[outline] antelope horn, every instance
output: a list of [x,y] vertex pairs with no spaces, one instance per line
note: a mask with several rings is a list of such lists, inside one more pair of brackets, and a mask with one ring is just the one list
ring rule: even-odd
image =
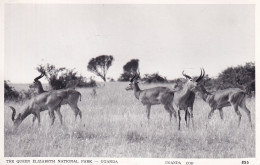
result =
[[136,76],[136,74],[131,78],[130,82],[132,83]]
[[45,74],[45,72],[41,72],[41,75],[35,78],[34,81],[36,81],[43,77]]
[[136,79],[140,78],[140,73],[138,68],[137,73],[138,74],[136,78]]
[[182,73],[183,76],[189,79],[193,79],[192,78],[184,73],[184,70]]
[[203,68],[201,69],[201,73],[199,77],[200,78],[197,78],[196,82],[198,82],[205,76],[205,72]]
[[13,122],[15,119],[16,111],[14,107],[10,106],[9,106],[12,110],[13,112],[11,118]]

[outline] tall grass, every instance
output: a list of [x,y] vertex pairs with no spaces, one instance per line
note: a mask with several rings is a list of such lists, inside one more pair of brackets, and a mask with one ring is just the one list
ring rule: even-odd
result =
[[[174,158],[236,158],[255,157],[255,130],[251,129],[245,112],[241,111],[242,117],[240,128],[237,127],[238,121],[238,117],[231,107],[224,108],[224,121],[221,120],[217,111],[214,114],[211,120],[206,119],[210,110],[209,106],[199,98],[195,99],[194,110],[194,129],[190,128],[186,128],[184,121],[184,112],[182,112],[182,129],[178,132],[177,121],[173,118],[172,122],[169,121],[169,115],[161,105],[152,106],[150,119],[149,123],[146,117],[145,107],[135,98],[132,91],[127,91],[124,89],[129,83],[115,83],[107,83],[106,86],[98,88],[96,97],[91,96],[92,89],[76,89],[82,93],[82,100],[79,104],[79,107],[82,111],[83,117],[82,121],[75,119],[72,110],[66,105],[62,106],[61,111],[63,118],[64,124],[61,126],[57,116],[54,126],[50,126],[50,121],[47,110],[41,113],[41,128],[36,125],[32,126],[32,116],[27,117],[16,132],[12,131],[11,111],[8,106],[11,105],[19,109],[23,106],[12,102],[5,104],[5,152],[5,156],[26,157],[26,156],[35,157],[120,157]],[[247,106],[251,110],[252,122],[255,123],[255,99],[247,99]],[[156,85],[140,85],[142,89],[149,88]]]

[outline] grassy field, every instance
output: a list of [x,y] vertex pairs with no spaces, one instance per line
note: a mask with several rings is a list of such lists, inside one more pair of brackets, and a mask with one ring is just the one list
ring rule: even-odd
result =
[[[149,123],[146,117],[145,107],[135,98],[132,91],[124,91],[128,83],[107,83],[106,86],[98,88],[96,97],[90,96],[92,89],[76,89],[82,93],[82,101],[78,103],[83,115],[83,119],[75,121],[72,110],[66,105],[62,106],[61,111],[63,115],[64,124],[60,125],[57,115],[54,126],[50,127],[50,121],[47,110],[41,113],[41,128],[36,124],[32,127],[32,115],[25,119],[16,133],[12,131],[11,111],[8,106],[11,105],[21,110],[21,104],[11,102],[5,103],[5,148],[4,152],[6,157],[67,157],[134,157],[157,158],[236,158],[255,157],[255,129],[250,129],[248,119],[244,111],[240,111],[242,115],[241,125],[238,129],[237,125],[238,119],[232,107],[224,108],[224,121],[222,122],[217,111],[214,114],[210,122],[207,118],[210,109],[208,105],[199,98],[195,100],[194,109],[194,121],[195,125],[194,129],[190,128],[186,128],[184,121],[184,112],[182,112],[182,127],[180,132],[177,128],[177,121],[173,118],[172,122],[169,121],[169,115],[164,109],[162,105],[152,106],[151,113],[151,117]],[[251,111],[253,125],[255,123],[255,99],[247,99],[247,106]],[[139,86],[143,89],[159,85],[141,85]],[[19,89],[23,88],[19,85]]]

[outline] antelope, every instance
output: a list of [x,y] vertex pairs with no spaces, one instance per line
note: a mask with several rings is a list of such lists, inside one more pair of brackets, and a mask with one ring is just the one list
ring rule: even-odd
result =
[[151,105],[156,105],[160,104],[164,105],[165,110],[169,113],[170,118],[170,122],[172,118],[172,113],[176,119],[177,118],[176,113],[172,105],[174,93],[174,91],[166,87],[156,87],[142,90],[139,88],[138,81],[139,76],[140,78],[140,73],[137,74],[139,75],[136,74],[131,78],[129,86],[127,87],[126,88],[127,92],[129,90],[134,90],[134,94],[137,99],[140,100],[141,103],[146,106],[146,111],[148,120],[149,122],[150,116]]
[[38,80],[40,79],[46,74],[43,72],[41,72],[41,75],[35,78],[33,84],[31,84],[30,83],[29,88],[34,88],[35,90],[36,88],[37,94],[42,94],[40,93],[48,92],[44,90],[42,85],[40,81]]
[[204,101],[210,106],[211,110],[208,115],[208,119],[211,119],[212,115],[213,115],[214,111],[218,109],[219,111],[220,118],[223,120],[224,119],[223,110],[222,108],[230,106],[232,106],[234,110],[238,116],[238,126],[240,126],[241,118],[242,116],[238,108],[239,107],[245,111],[248,117],[251,127],[252,128],[251,116],[251,112],[250,111],[246,106],[246,92],[242,90],[239,88],[228,88],[223,90],[219,90],[213,93],[208,92],[203,85],[199,85],[196,89]]
[[[76,115],[77,111],[79,111],[80,112],[78,107],[77,104],[79,97],[81,101],[81,96],[80,92],[76,91],[75,92],[69,93],[68,101],[67,99],[65,99],[60,103],[62,104],[55,109],[59,117],[61,125],[62,123],[62,116],[60,111],[61,105],[69,104],[72,109]],[[44,90],[40,81],[38,80],[41,78],[45,75],[45,72],[41,72],[41,75],[35,78],[33,84],[29,85],[30,88],[32,88],[36,89],[37,93],[40,94],[45,92],[49,92]],[[76,87],[79,82],[76,80],[72,80],[66,85],[66,89],[67,88],[75,90]],[[33,123],[35,122],[36,116],[34,116],[33,119]]]
[[183,70],[182,75],[188,80],[183,84],[182,88],[176,91],[175,91],[174,95],[173,102],[177,108],[179,121],[178,126],[178,130],[180,130],[180,123],[181,121],[180,110],[184,110],[185,112],[185,118],[186,126],[189,127],[189,123],[188,123],[187,119],[191,117],[192,122],[192,126],[194,127],[193,116],[193,106],[195,98],[195,93],[193,90],[197,85],[199,81],[203,78],[205,74],[204,69],[201,69],[201,73],[199,77],[194,81],[191,77],[185,74]]
[[[42,94],[40,93],[48,92],[44,90],[42,85],[40,81],[38,80],[41,79],[45,74],[45,72],[41,72],[41,76],[40,74],[39,76],[35,78],[33,83],[29,85],[29,88],[35,89],[37,94]],[[62,116],[60,112],[60,106],[58,106],[57,109],[55,109],[59,117],[61,124],[62,122]],[[36,121],[37,116],[34,114],[32,121],[32,125],[34,125],[35,119]],[[49,114],[51,117],[50,113]]]
[[[15,108],[11,106],[10,107],[12,110],[13,111],[12,116],[11,118],[14,123],[14,127],[17,128],[22,122],[25,118],[31,114],[35,115],[37,117],[39,126],[40,126],[40,112],[48,109],[51,117],[51,125],[53,125],[55,117],[54,114],[54,110],[58,108],[63,100],[69,98],[69,94],[77,92],[77,91],[71,89],[68,89],[64,90],[56,90],[42,93],[32,98],[24,107],[22,113],[19,113],[17,117],[15,119],[16,112]],[[81,114],[80,110],[75,111],[75,116],[77,116],[79,114],[81,118]]]
[[[81,102],[81,96],[80,92],[76,91],[73,85],[73,88],[65,89],[56,90],[50,91],[45,91],[42,86],[41,82],[38,80],[41,78],[46,74],[43,71],[40,76],[36,77],[33,84],[29,85],[30,89],[31,88],[37,89],[36,90],[39,95],[45,93],[57,91],[59,92],[63,91],[67,91],[68,93],[68,97],[64,98],[63,99],[61,103],[54,109],[57,113],[59,117],[61,125],[63,123],[62,118],[62,116],[60,110],[61,105],[68,104],[74,112],[75,118],[76,119],[78,113],[81,119],[82,118],[82,114],[80,110],[77,105],[78,101],[79,98]],[[33,124],[36,119],[37,117],[35,114],[33,118]],[[52,119],[51,115],[53,115],[49,113],[49,114]],[[46,110],[48,109],[43,109]],[[55,116],[54,117],[55,119]]]

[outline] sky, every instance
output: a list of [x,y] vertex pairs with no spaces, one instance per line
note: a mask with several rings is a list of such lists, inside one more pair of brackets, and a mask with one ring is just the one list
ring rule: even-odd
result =
[[[115,60],[109,69],[107,77],[118,79],[123,72],[123,66],[132,59],[139,59],[140,75],[157,73],[170,79],[178,78],[182,76],[181,72],[184,70],[186,74],[193,76],[199,76],[201,66],[210,77],[216,77],[222,71],[228,67],[232,66],[243,65],[247,62],[255,62],[254,5],[178,5],[170,4],[161,5],[141,4],[136,5],[124,4],[126,5],[113,4],[100,5],[94,4],[6,4],[5,8],[4,37],[5,46],[4,59],[4,79],[9,80],[13,83],[31,83],[35,77],[40,74],[35,70],[38,65],[49,63],[59,67],[65,67],[71,69],[75,68],[78,73],[86,77],[94,76],[95,75],[87,70],[87,65],[90,59],[102,55],[113,55]],[[97,77],[96,75],[96,80],[103,81]]]

